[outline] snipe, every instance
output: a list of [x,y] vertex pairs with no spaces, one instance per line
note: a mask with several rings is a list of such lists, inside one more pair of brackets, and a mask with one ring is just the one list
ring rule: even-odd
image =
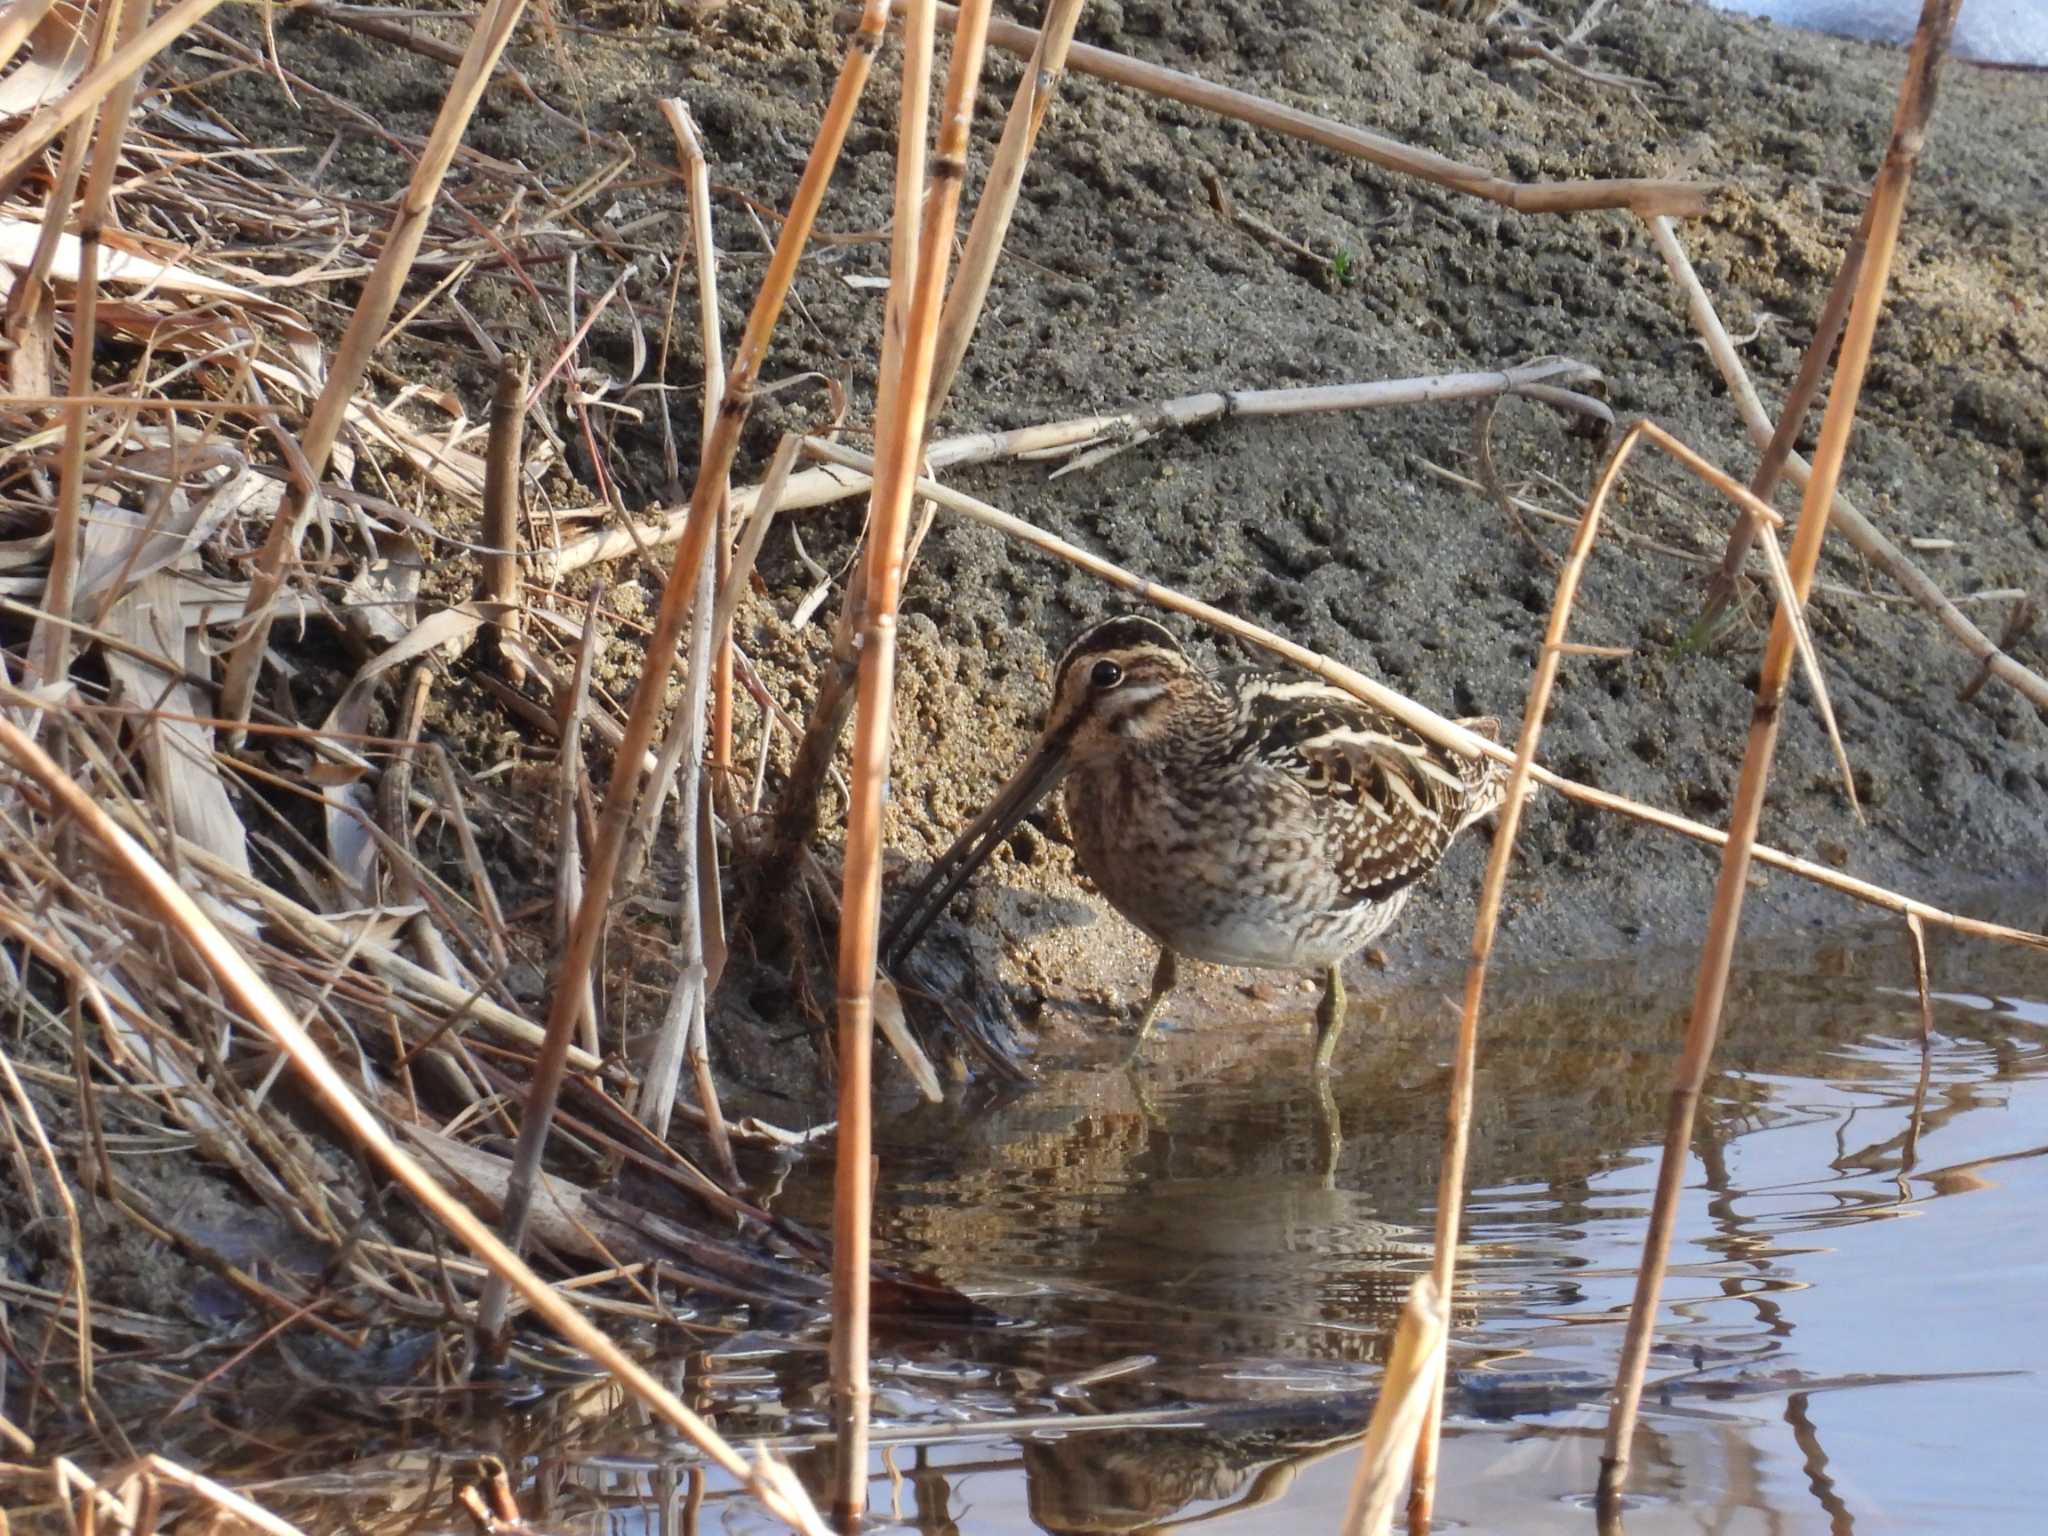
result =
[[[1132,614],[1097,623],[1074,641],[1058,663],[1047,721],[1026,762],[930,871],[903,907],[883,948],[891,969],[906,957],[937,913],[1008,833],[1061,780],[1079,862],[1114,908],[1161,946],[1138,1036],[1145,1039],[1175,982],[1177,957],[1264,968],[1322,968],[1326,986],[1317,1012],[1316,1067],[1326,1070],[1344,1021],[1340,962],[1387,929],[1460,831],[1501,803],[1506,773],[1492,761],[1472,761],[1433,746],[1392,717],[1308,676],[1243,669],[1214,674],[1197,667],[1162,624]],[[1466,720],[1465,726],[1494,736],[1495,721]]]

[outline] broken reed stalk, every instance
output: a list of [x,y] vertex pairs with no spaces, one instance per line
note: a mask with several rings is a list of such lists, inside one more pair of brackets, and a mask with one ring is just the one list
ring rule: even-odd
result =
[[901,339],[880,382],[877,406],[877,457],[865,561],[852,776],[846,830],[837,974],[839,1097],[835,1173],[831,1365],[835,1431],[834,1518],[843,1533],[855,1530],[865,1509],[867,1464],[869,1249],[872,1196],[871,1072],[880,913],[883,794],[888,775],[896,624],[914,487],[924,442],[936,342],[986,38],[990,0],[970,0],[961,12],[930,162],[931,189],[927,200],[925,140],[934,27],[930,0],[912,0],[904,27],[903,82],[891,247],[891,280],[885,326]]
[[501,356],[492,399],[482,501],[481,540],[487,551],[481,558],[484,598],[500,607],[490,632],[497,663],[515,689],[524,683],[525,669],[501,642],[522,633],[520,578],[522,444],[526,401],[531,375],[531,359],[525,352]]
[[[1625,207],[1644,215],[1696,216],[1704,213],[1718,188],[1711,184],[1645,179],[1523,183],[1329,119],[1106,49],[1077,44],[1070,49],[1069,64],[1075,70],[1358,158],[1386,169],[1488,200],[1522,213],[1569,212]],[[999,21],[990,27],[990,44],[1029,57],[1038,47],[1038,30]],[[956,25],[958,13],[953,6],[941,5],[938,14],[948,27]],[[895,0],[900,13],[906,0]]]
[[[729,566],[729,472],[719,484],[715,559],[699,560],[683,701],[673,720],[636,825],[635,847],[650,849],[671,782],[676,782],[681,859],[674,990],[650,1061],[641,1104],[642,1118],[658,1137],[667,1138],[686,1053],[691,1063],[714,1152],[726,1177],[737,1183],[737,1173],[709,1068],[705,1044],[709,982],[705,938],[705,911],[719,901],[715,868],[699,835],[704,784],[705,701],[723,659],[726,757],[730,755],[731,652],[728,644],[719,657],[713,611],[721,575]],[[658,105],[679,145],[689,183],[704,382],[699,455],[708,454],[726,384],[710,214],[708,168],[699,136],[683,102],[670,97]]]
[[[1476,1067],[1477,1030],[1504,891],[1560,659],[1569,650],[1568,631],[1579,584],[1607,502],[1634,447],[1645,434],[1646,423],[1639,421],[1620,439],[1597,478],[1557,581],[1541,654],[1527,696],[1513,762],[1493,837],[1474,925],[1446,1112],[1447,1122],[1440,1170],[1432,1277],[1441,1308],[1441,1326],[1448,1334],[1454,1290],[1456,1255],[1461,1228]],[[1429,1529],[1433,1510],[1445,1380],[1441,1371],[1430,1392],[1426,1418],[1415,1446],[1414,1477],[1408,1512],[1410,1532],[1417,1536]]]
[[[489,1229],[396,1143],[248,960],[168,871],[96,800],[4,714],[0,714],[0,750],[96,843],[159,919],[211,973],[228,999],[293,1062],[343,1139],[375,1161],[445,1229],[509,1283],[550,1328],[605,1367],[654,1414],[681,1433],[776,1515],[806,1536],[827,1536],[827,1529],[790,1473],[764,1455],[752,1464],[494,1236]],[[12,709],[37,709],[37,701],[10,687],[0,693]]]
[[942,318],[931,389],[930,416],[938,416],[976,330],[1019,196],[1023,174],[1046,115],[1059,88],[1083,0],[1051,0],[990,164]]
[[[1770,502],[1831,360],[1859,282],[1868,242],[1870,213],[1869,204],[1845,253],[1794,382],[1781,404],[1777,425],[1751,479],[1751,490],[1762,500]],[[1754,520],[1744,517],[1731,534],[1721,562],[1709,582],[1706,601],[1692,637],[1695,644],[1703,642],[1735,594],[1739,577],[1758,531]],[[1734,351],[1717,316],[1695,279],[1691,313],[1695,325],[1708,339],[1710,355]],[[1660,224],[1653,220],[1648,225],[1661,250],[1667,244],[1659,235]],[[1691,269],[1680,248],[1679,259],[1688,273]],[[1710,335],[1719,332],[1719,347]],[[1676,249],[1674,231],[1669,244]],[[1667,264],[1672,251],[1665,250]]]
[[[1394,716],[1432,742],[1465,755],[1511,763],[1514,755],[1357,671],[1250,622],[1133,573],[989,504],[932,480],[920,478],[917,495],[1097,576],[1112,586],[1268,652]],[[1873,906],[1970,935],[2048,950],[2048,936],[1950,912],[1822,865],[1758,844],[1755,860]],[[1718,848],[1729,841],[1725,831],[1578,781],[1538,765],[1531,775],[1540,783],[1572,798]],[[1698,457],[1653,422],[1643,421],[1644,437],[1744,506],[1757,509],[1745,488]],[[804,450],[813,458],[866,473],[873,469],[871,457],[838,445],[807,438]],[[1762,508],[1766,522],[1778,521],[1776,512]]]
[[711,439],[702,456],[687,522],[645,650],[645,660],[624,721],[587,871],[585,897],[552,978],[550,1009],[537,1073],[550,1057],[568,1050],[577,1009],[576,978],[590,973],[639,797],[641,780],[700,568],[718,519],[718,510],[768,344],[866,82],[887,14],[886,0],[870,0],[852,41],[731,367]]
[[[396,208],[379,257],[329,363],[327,378],[298,439],[304,470],[295,469],[292,487],[274,516],[252,571],[241,629],[226,653],[219,712],[233,722],[247,721],[267,644],[274,608],[304,528],[318,502],[320,488],[351,403],[423,241],[443,179],[460,146],[462,135],[524,10],[526,0],[487,0],[409,183]],[[233,731],[223,744],[231,750],[239,743]]]
[[[717,257],[712,220],[708,161],[700,137],[683,101],[665,98],[659,106],[677,140],[686,173],[693,245],[696,253],[697,289],[700,331],[705,361],[704,445],[709,443],[716,403],[724,394],[723,349],[717,287]],[[730,633],[714,636],[715,653],[711,687],[712,700],[710,772],[713,791],[721,791],[729,779],[732,766],[734,664]],[[729,475],[720,516],[712,590],[716,592],[726,581],[732,565],[733,516]]]
[[[95,131],[81,118],[71,129],[81,143],[90,134],[94,143],[92,162],[78,216],[78,273],[75,286],[67,387],[74,398],[91,395],[96,354],[99,259],[123,139],[139,80],[139,68],[117,81],[102,103]],[[88,407],[74,402],[63,407],[64,433],[60,454],[59,487],[43,606],[60,619],[70,619],[80,556]],[[69,673],[71,632],[68,623],[58,622],[41,629],[39,654],[29,658],[32,675],[47,683],[58,683]],[[100,61],[135,36],[148,12],[147,0],[111,0],[119,9],[114,16],[103,15],[96,47]],[[68,197],[46,203],[46,219],[61,222],[70,202]]]
[[1370,1423],[1360,1450],[1359,1463],[1340,1528],[1340,1536],[1382,1536],[1389,1530],[1393,1507],[1428,1413],[1434,1387],[1442,1378],[1448,1332],[1449,1298],[1427,1274],[1415,1280],[1399,1319]]
[[[1602,1515],[1618,1514],[1694,1118],[1718,1033],[1752,855],[1794,654],[1791,614],[1781,609],[1774,619],[1756,691],[1751,725],[1681,1059],[1674,1072],[1657,1187],[1624,1342],[1602,1460],[1598,1496]],[[1925,0],[1901,89],[1890,142],[1873,191],[1865,275],[1850,315],[1788,564],[1802,601],[1817,565],[1871,353],[1910,183],[1922,149],[1939,73],[1961,0]]]
[[[1273,417],[1432,402],[1456,402],[1509,392],[1532,398],[1546,384],[1599,379],[1598,369],[1569,359],[1551,359],[1500,370],[1272,390],[1206,391],[1127,411],[1095,415],[998,432],[972,432],[934,441],[926,447],[926,462],[933,471],[1009,458],[1047,459],[1098,447],[1105,452],[1169,431],[1234,417]],[[554,552],[535,552],[554,578],[595,563],[630,557],[677,541],[687,528],[687,507],[648,525],[603,530],[571,541]],[[784,511],[804,510],[862,494],[871,483],[828,469],[811,469],[791,478],[779,502]],[[734,519],[744,520],[755,507],[760,488],[750,487],[733,492],[731,504]],[[1092,463],[1086,455],[1057,474]]]
[[12,192],[22,174],[63,131],[98,105],[125,81],[134,76],[161,51],[205,19],[224,0],[180,0],[141,32],[115,49],[110,56],[81,75],[61,97],[36,111],[0,144],[0,199]]
[[[1977,627],[1938,586],[1838,490],[1829,509],[1832,525],[1863,556],[1881,569],[1910,597],[1947,629],[1983,670],[2007,683],[2039,708],[2048,709],[2048,679],[2024,665]],[[1654,219],[1648,225],[1672,275],[1688,295],[1690,312],[1754,442],[1775,445],[1776,437],[1768,415],[1681,246],[1669,226]],[[1797,484],[1808,486],[1813,472],[1797,454],[1786,452],[1785,467]]]

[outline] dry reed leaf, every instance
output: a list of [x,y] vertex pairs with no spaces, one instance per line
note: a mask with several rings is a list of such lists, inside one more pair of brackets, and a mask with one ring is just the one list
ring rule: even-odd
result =
[[112,604],[100,627],[144,653],[160,655],[163,664],[155,665],[136,654],[106,647],[103,658],[118,701],[133,707],[148,777],[158,788],[178,832],[240,872],[251,873],[246,830],[235,808],[214,753],[214,729],[200,723],[211,705],[180,679],[166,683],[166,669],[204,675],[210,665],[196,632],[187,627],[174,576],[158,570]]
[[[315,746],[321,757],[311,774],[323,797],[329,852],[348,892],[358,901],[374,900],[378,843],[370,830],[376,815],[374,801],[362,781],[366,769],[361,759],[315,738]],[[434,612],[358,670],[321,725],[321,735],[351,737],[369,735],[369,713],[375,681],[388,671],[446,648],[464,648],[486,616],[477,605],[467,604]]]
[[90,59],[91,45],[83,26],[83,10],[68,3],[48,4],[48,0],[16,0],[0,7],[0,32],[18,31],[19,21],[43,6],[48,6],[27,32],[28,54],[0,84],[0,118],[25,117],[65,91],[82,75]]

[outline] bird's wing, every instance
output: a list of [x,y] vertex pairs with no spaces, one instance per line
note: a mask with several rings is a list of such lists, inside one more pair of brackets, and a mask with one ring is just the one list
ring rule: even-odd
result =
[[[1236,681],[1246,715],[1248,749],[1268,764],[1295,777],[1321,807],[1352,900],[1381,901],[1427,874],[1439,861],[1459,830],[1498,804],[1503,776],[1491,761],[1469,759],[1433,745],[1398,720],[1329,685],[1296,676],[1264,676]],[[1497,734],[1497,721],[1467,720],[1465,726],[1491,738]]]

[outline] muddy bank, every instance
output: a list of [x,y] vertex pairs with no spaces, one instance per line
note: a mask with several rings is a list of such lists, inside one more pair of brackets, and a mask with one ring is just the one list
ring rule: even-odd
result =
[[[1619,415],[1649,414],[1740,475],[1755,458],[1642,228],[1622,214],[1527,217],[1074,73],[1053,108],[975,347],[937,432],[1019,426],[1203,389],[1275,387],[1481,369],[1560,352],[1600,366]],[[1617,6],[1592,35],[1588,66],[1638,83],[1607,87],[1518,59],[1477,24],[1399,0],[1088,7],[1080,36],[1527,179],[1682,175],[1724,184],[1726,194],[1682,235],[1768,401],[1787,386],[1884,146],[1904,54],[1663,3]],[[1518,716],[1550,592],[1557,526],[1513,527],[1498,508],[1434,472],[1470,468],[1470,419],[1462,408],[1415,408],[1281,423],[1226,423],[1147,445],[1055,483],[1035,466],[959,470],[962,486],[1156,579],[1279,629],[1444,711]],[[1844,489],[1953,594],[2040,586],[2048,461],[2042,183],[2031,151],[2048,119],[2041,77],[1952,66],[1919,177]],[[2039,881],[2048,862],[2048,725],[2001,686],[1957,701],[1975,666],[1857,557],[1833,548],[1813,618],[1869,819],[1849,816],[1804,694],[1784,740],[1765,835],[1778,846],[1931,895],[1990,881]],[[772,0],[728,5],[689,28],[575,29],[514,49],[516,64],[591,137],[503,92],[477,122],[476,147],[572,183],[623,141],[638,157],[604,217],[616,227],[679,205],[655,100],[680,93],[704,124],[717,181],[730,336],[760,272],[761,237],[740,197],[785,201],[842,46],[827,16]],[[1667,466],[1640,459],[1585,588],[1575,638],[1633,653],[1566,666],[1545,751],[1559,771],[1715,823],[1726,815],[1768,610],[1752,586],[1743,619],[1707,654],[1681,652],[1708,571],[1729,520],[1718,500]],[[941,515],[907,588],[892,843],[914,862],[951,834],[1015,759],[1042,707],[1049,657],[1114,599],[1093,580]],[[1551,798],[1532,816],[1502,938],[1511,953],[1555,958],[1686,940],[1712,882],[1705,853]],[[885,49],[821,221],[829,242],[807,262],[768,373],[844,378],[858,425],[872,404],[880,277],[893,160],[894,56]],[[973,906],[984,952],[1057,1002],[1088,1003],[1143,984],[1144,946],[1077,888],[1051,812],[994,863]],[[285,33],[292,65],[402,130],[424,127],[437,67],[303,20]],[[787,622],[815,578],[778,531],[740,638],[786,708],[806,706],[833,605],[799,631]],[[1562,512],[1601,450],[1539,407],[1511,405],[1494,428],[1503,478]],[[1404,970],[1460,953],[1484,849],[1469,839],[1385,947]],[[630,507],[664,498],[657,433],[620,428],[608,465]],[[1752,919],[1762,927],[1856,916],[1840,899],[1760,875]],[[853,504],[806,516],[800,532],[812,562],[841,571],[861,516]],[[779,430],[817,420],[818,390],[799,385],[764,402],[748,444],[757,469]],[[481,397],[473,358],[415,337],[403,364]],[[475,308],[510,343],[533,322],[504,281],[478,284]],[[986,153],[1019,70],[1001,53],[991,60],[977,146]],[[633,353],[625,321],[606,315],[591,334],[597,359],[623,367]],[[1313,261],[1219,216],[1213,192],[1328,261]],[[620,571],[612,600],[628,618],[651,610],[653,576]],[[639,667],[636,637],[618,636],[599,679],[622,693]],[[693,337],[678,331],[668,379],[688,402],[699,374]],[[240,76],[235,108],[257,119],[278,109],[270,81]],[[480,744],[490,731],[454,692],[442,729]],[[665,302],[658,260],[625,290],[650,311]],[[384,194],[375,164],[342,157],[334,170]],[[598,248],[580,280],[593,293],[613,275]],[[1568,28],[1577,6],[1535,7]],[[2005,604],[1971,609],[1994,632]]]
[[[1074,75],[1052,117],[984,326],[942,430],[1027,423],[1206,388],[1277,386],[1480,368],[1563,352],[1606,369],[1618,413],[1651,415],[1740,475],[1755,459],[1644,232],[1621,214],[1526,218]],[[1683,237],[1768,400],[1788,384],[1884,145],[1904,55],[1667,5],[1623,7],[1595,34],[1595,63],[1647,84],[1608,91],[1511,61],[1477,28],[1404,4],[1356,7],[1205,7],[1205,20],[1151,5],[1092,8],[1083,36],[1525,177],[1686,175],[1725,183],[1728,195]],[[1518,714],[1552,584],[1549,568],[1492,504],[1445,484],[1428,466],[1469,467],[1471,433],[1463,411],[1415,409],[1281,424],[1229,423],[1138,449],[1054,485],[1030,467],[962,472],[973,491],[1182,590],[1276,627],[1445,711]],[[1956,67],[1949,74],[1915,196],[1844,489],[1954,593],[2040,586],[2048,444],[2043,415],[2042,182],[2022,143],[2048,119],[2041,78]],[[1765,836],[1780,847],[1925,893],[2041,879],[2048,818],[2048,732],[2038,712],[2000,688],[1956,700],[1975,667],[1851,551],[1827,558],[1814,620],[1869,823],[1848,814],[1805,696],[1782,744]],[[1664,466],[1645,463],[1623,501],[1586,587],[1576,637],[1635,654],[1567,665],[1545,750],[1561,772],[1716,823],[1729,805],[1767,609],[1752,588],[1747,616],[1707,655],[1676,648],[1697,610],[1705,568],[1666,551],[1717,554],[1727,516],[1712,496]],[[1091,581],[942,516],[912,577],[897,785],[897,843],[911,855],[949,835],[1020,750],[1042,701],[1049,655],[1113,600]],[[1599,953],[1688,939],[1712,884],[1713,861],[1699,850],[1550,798],[1530,821],[1502,942],[1525,957]],[[1020,840],[976,905],[1018,971],[1058,998],[1144,984],[1144,945],[1075,891],[1056,817]],[[1599,452],[1538,408],[1519,406],[1496,429],[1503,475],[1561,509],[1538,476],[1582,488]],[[1484,844],[1460,849],[1386,946],[1402,968],[1461,954]],[[1764,928],[1853,917],[1840,899],[1760,876],[1751,920]],[[1345,265],[1342,279],[1218,218],[1206,187],[1213,178],[1237,206]],[[2004,606],[1972,610],[1995,630]]]

